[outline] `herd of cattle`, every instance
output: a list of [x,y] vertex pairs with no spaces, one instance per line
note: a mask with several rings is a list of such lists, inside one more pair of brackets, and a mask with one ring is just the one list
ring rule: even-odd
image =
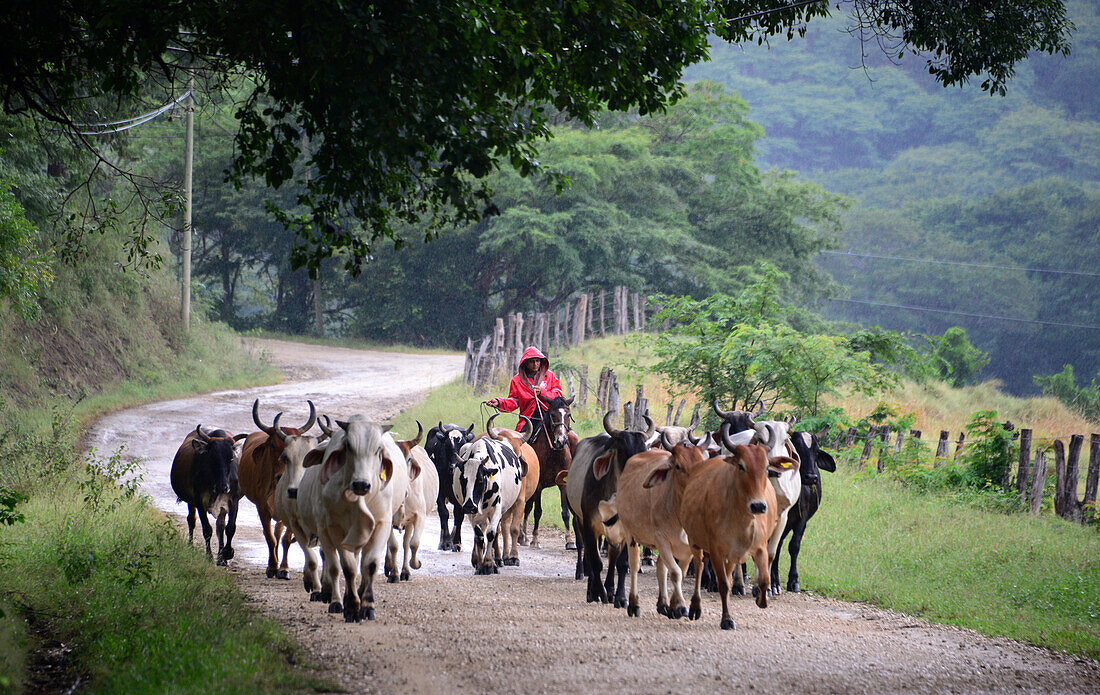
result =
[[[433,503],[441,523],[440,550],[462,550],[461,521],[468,515],[474,534],[471,561],[477,574],[496,574],[500,566],[519,565],[519,547],[527,542],[527,514],[536,511],[531,543],[536,546],[543,491],[551,486],[561,489],[563,521],[574,530],[577,580],[587,577],[587,599],[626,607],[628,616],[640,615],[636,581],[644,549],[656,551],[657,611],[670,618],[701,617],[700,588],[708,582],[721,593],[723,630],[734,628],[727,597],[746,592],[744,561],[751,556],[757,571],[753,593],[761,609],[779,592],[778,554],[783,538],[792,533],[787,591],[799,591],[797,559],[805,526],[822,499],[819,469],[835,471],[833,457],[820,449],[815,434],[794,431],[787,421],[757,421],[750,412],[714,410],[722,421],[717,431],[696,435],[693,427],[658,427],[646,417],[647,431],[613,428],[610,412],[603,419],[605,432],[579,441],[569,427],[571,399],[556,398],[540,427],[520,432],[487,424],[485,434],[443,422],[409,440],[396,439],[386,427],[358,414],[341,421],[318,415],[311,401],[307,423],[300,427],[280,426],[281,412],[267,425],[260,419],[258,399],[251,409],[258,431],[245,435],[198,427],[187,435],[172,463],[171,484],[179,500],[187,503],[190,541],[198,516],[209,557],[215,519],[219,565],[232,559],[237,508],[242,495],[256,505],[268,549],[267,577],[289,579],[288,549],[296,541],[305,555],[304,590],[350,622],[375,619],[373,580],[381,565],[389,582],[410,579],[410,570],[422,567],[416,553]],[[684,601],[682,581],[694,561],[695,587],[690,606]],[[608,563],[605,575],[599,547],[605,538]],[[631,588],[626,596],[625,579],[629,568]]]

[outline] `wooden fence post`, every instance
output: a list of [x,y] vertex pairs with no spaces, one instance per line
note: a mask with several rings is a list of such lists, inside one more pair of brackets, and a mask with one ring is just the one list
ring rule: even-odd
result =
[[1065,446],[1061,440],[1055,440],[1053,444],[1055,455],[1055,479],[1054,508],[1056,515],[1067,519],[1066,500],[1067,496],[1065,492],[1066,476]]
[[620,404],[620,393],[616,375],[611,370],[609,376],[608,393],[607,410],[617,414]]
[[602,338],[606,335],[605,308],[605,298],[606,290],[601,288],[599,295],[599,333]]
[[636,388],[636,395],[634,403],[634,413],[635,425],[640,428],[644,423],[642,417],[648,413],[648,399],[644,398],[643,393],[643,386],[639,383]]
[[572,345],[576,346],[585,340],[587,321],[587,303],[588,296],[586,293],[582,293],[577,300],[574,316],[573,326]]
[[594,293],[585,293],[586,321],[587,335],[592,336],[596,335],[593,329],[594,317]]
[[1029,481],[1029,508],[1031,513],[1035,515],[1039,514],[1043,492],[1045,488],[1047,473],[1047,466],[1044,452],[1041,448],[1037,448],[1035,452],[1034,466],[1031,469]]
[[883,454],[887,446],[890,429],[887,425],[880,426],[879,435],[880,443],[881,445],[878,451],[876,466],[877,472],[882,473],[885,467],[885,462],[883,458]]
[[686,399],[682,398],[676,409],[672,424],[678,427],[679,422],[683,409],[686,404]]
[[1085,496],[1083,502],[1083,520],[1087,522],[1092,520],[1096,514],[1097,487],[1100,482],[1100,434],[1093,433],[1090,438],[1090,444],[1089,467],[1086,481]]
[[1021,496],[1021,501],[1026,503],[1027,499],[1028,464],[1031,457],[1031,449],[1033,430],[1026,428],[1020,430],[1020,449],[1018,461],[1017,482],[1017,493]]
[[502,374],[507,371],[507,367],[504,363],[505,359],[506,335],[505,323],[503,317],[498,317],[495,322],[494,336],[493,341],[493,371]]
[[580,381],[579,388],[577,395],[577,402],[580,407],[586,406],[588,395],[588,365],[586,364],[581,366],[579,377]]
[[674,407],[674,401],[670,401],[668,404],[667,409],[665,421],[665,426],[672,426],[672,418]]
[[634,404],[629,401],[623,404],[623,429],[633,429],[634,411]]
[[942,465],[947,456],[949,436],[949,432],[946,430],[941,430],[934,460],[934,467],[938,467]]
[[850,427],[843,441],[843,449],[851,448],[854,444],[858,433],[856,427]]
[[1064,508],[1066,512],[1066,518],[1076,523],[1081,523],[1083,518],[1082,513],[1082,505],[1077,494],[1079,474],[1079,462],[1080,454],[1083,443],[1083,435],[1076,434],[1071,436],[1068,451],[1064,489]]
[[870,456],[872,451],[874,436],[878,428],[872,424],[866,433],[864,446],[859,459],[858,465],[862,468],[866,461]]
[[965,432],[960,432],[959,437],[957,441],[953,459],[957,459],[959,452],[963,449],[965,442]]
[[904,435],[900,430],[896,435],[895,452],[899,454],[902,450]]

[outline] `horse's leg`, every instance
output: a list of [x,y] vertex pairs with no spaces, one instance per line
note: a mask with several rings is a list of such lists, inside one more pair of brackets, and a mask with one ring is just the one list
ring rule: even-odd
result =
[[538,540],[538,534],[540,522],[542,514],[541,493],[536,493],[534,509],[535,511],[533,529],[531,540],[531,548],[540,548],[541,546]]
[[[570,528],[570,511],[566,494],[564,489],[560,490],[561,504],[561,517],[563,521],[563,527],[566,529]],[[569,550],[575,549],[578,547],[575,542],[567,540],[566,545],[566,549]]]

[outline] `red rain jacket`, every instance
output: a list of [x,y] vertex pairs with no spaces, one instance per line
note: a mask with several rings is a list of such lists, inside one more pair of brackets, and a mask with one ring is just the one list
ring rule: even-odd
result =
[[[563,395],[560,382],[549,368],[549,360],[536,347],[527,347],[521,358],[518,373],[511,379],[508,397],[499,399],[498,410],[511,412],[519,408],[520,414],[530,417],[536,412],[535,395],[524,372],[524,363],[531,359],[537,359],[541,361],[537,375],[533,381],[540,389],[539,402],[544,413],[550,400]],[[516,429],[522,431],[526,424],[521,418]]]

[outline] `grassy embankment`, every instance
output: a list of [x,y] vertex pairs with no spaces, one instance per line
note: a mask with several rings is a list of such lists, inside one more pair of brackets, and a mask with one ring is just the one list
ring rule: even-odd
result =
[[[180,395],[275,381],[279,376],[242,348],[237,336],[196,319],[190,338],[181,337],[174,321],[174,291],[166,282],[146,281],[104,262],[105,270],[67,268],[42,297],[43,315],[32,321],[20,321],[0,306],[0,317],[9,330],[0,335],[0,397],[5,415],[0,428],[0,485],[29,498],[15,508],[26,520],[0,529],[0,694],[67,688],[80,678],[80,689],[101,692],[288,692],[330,687],[300,664],[296,646],[270,621],[248,604],[225,571],[212,565],[165,516],[113,481],[124,477],[129,469],[108,451],[91,462],[78,450],[84,425],[97,415],[128,405]],[[57,642],[71,650],[60,670],[38,668],[42,645]]]
[[[805,591],[847,600],[864,601],[940,622],[1100,659],[1100,536],[1095,529],[1076,526],[1045,513],[1042,517],[987,510],[982,498],[919,492],[888,476],[857,468],[855,450],[840,458],[837,474],[824,474],[824,503],[807,532],[800,561],[800,583]],[[1097,425],[1079,419],[1051,398],[1021,399],[1005,395],[990,384],[963,389],[908,384],[884,397],[904,412],[917,412],[917,427],[927,432],[949,429],[958,432],[973,411],[990,408],[1036,431],[1036,436],[1092,432]],[[397,418],[400,432],[416,432],[415,417],[427,427],[439,421],[481,425],[480,400],[505,393],[506,384],[499,384],[491,393],[478,395],[457,382],[434,391],[423,404]],[[619,374],[624,400],[631,399],[636,378],[617,366],[645,358],[635,346],[609,339],[593,341],[554,360],[554,365],[587,366],[593,389],[600,367],[611,364]],[[591,407],[576,411],[576,429],[582,437],[600,431],[600,414]],[[668,398],[655,379],[646,378],[645,391],[662,422]],[[875,407],[876,400],[851,398],[841,402],[854,416],[866,415]],[[560,525],[555,494],[545,494],[544,522]]]

